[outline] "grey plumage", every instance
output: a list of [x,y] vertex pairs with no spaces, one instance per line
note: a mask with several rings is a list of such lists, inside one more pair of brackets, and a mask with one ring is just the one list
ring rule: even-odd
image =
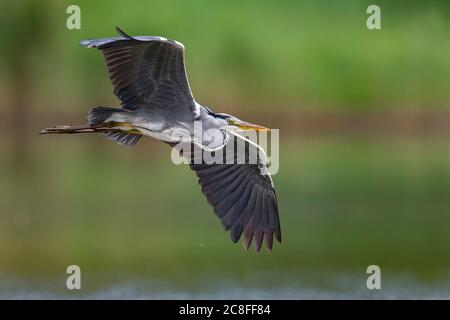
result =
[[[204,159],[210,159],[214,151],[201,150],[201,152],[195,152],[195,145],[190,146],[191,153],[183,155],[190,159],[190,167],[197,175],[201,189],[215,213],[220,219],[225,230],[229,230],[232,242],[237,242],[244,233],[243,245],[247,249],[254,238],[257,251],[261,248],[262,242],[265,237],[267,249],[272,250],[273,236],[281,243],[281,234],[277,198],[270,175],[266,174],[267,166],[264,159],[265,155],[260,148],[242,139],[238,136],[233,135],[229,142],[234,148],[222,148],[222,164],[207,164]],[[237,163],[238,159],[241,164],[226,164],[230,157]],[[244,144],[243,152],[239,152],[238,144]],[[256,153],[257,163],[253,163],[252,159]],[[226,151],[233,150],[232,154]],[[206,152],[209,156],[205,157]]]
[[[179,146],[179,140],[174,140],[173,133],[179,129],[189,130],[190,141],[184,151],[201,147],[200,153],[186,152],[182,155],[190,160],[190,167],[197,175],[201,190],[225,229],[230,231],[231,241],[236,242],[243,236],[243,244],[246,249],[254,242],[256,250],[260,251],[264,238],[267,250],[272,250],[273,237],[281,243],[281,233],[277,199],[272,180],[268,172],[265,154],[261,148],[233,131],[252,128],[256,130],[268,130],[267,128],[246,122],[225,113],[216,113],[196,102],[192,94],[186,74],[184,58],[184,46],[178,42],[160,37],[144,36],[131,37],[117,27],[120,37],[105,38],[81,41],[80,45],[102,51],[113,87],[113,92],[121,102],[123,109],[107,107],[93,107],[88,114],[88,124],[84,126],[59,126],[42,130],[41,134],[88,133],[99,133],[112,140],[128,146],[134,146],[143,135],[158,139],[172,146]],[[219,129],[221,139],[214,141],[201,136],[199,141],[192,133],[194,121],[200,121],[205,129]],[[207,163],[201,155],[207,155],[208,159],[216,155],[219,150],[223,150],[222,157],[223,163]],[[245,144],[243,149],[238,148],[237,144]],[[227,148],[233,142],[233,148]]]
[[186,75],[184,61],[184,46],[178,42],[159,37],[144,36],[132,37],[127,35],[121,30],[117,28],[122,37],[116,37],[82,41],[80,45],[92,48],[97,48],[103,52],[108,72],[114,88],[113,92],[120,100],[125,109],[134,110],[141,108],[145,108],[147,112],[168,115],[176,113],[179,119],[194,120],[193,115],[198,112]]

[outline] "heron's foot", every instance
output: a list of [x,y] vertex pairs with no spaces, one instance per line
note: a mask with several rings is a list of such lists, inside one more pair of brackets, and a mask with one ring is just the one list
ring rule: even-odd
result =
[[70,128],[70,126],[66,125],[57,125],[57,126],[49,128],[47,128],[40,130],[39,134],[46,134],[55,133],[66,130]]
[[46,128],[40,131],[39,134],[43,135],[44,134],[60,134],[79,133],[88,133],[97,132],[96,128],[93,128],[87,125],[79,126],[60,125],[50,128]]

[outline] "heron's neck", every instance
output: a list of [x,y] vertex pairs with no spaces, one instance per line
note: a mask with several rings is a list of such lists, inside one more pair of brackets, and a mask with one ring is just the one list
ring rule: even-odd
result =
[[213,116],[215,115],[210,114],[206,109],[202,107],[200,110],[200,115],[199,120],[201,120],[203,130],[216,129],[221,127],[221,123]]
[[[200,117],[202,124],[202,135],[201,139],[203,145],[208,145],[213,148],[221,146],[225,142],[223,133],[219,129],[222,127],[222,123],[211,114],[204,108],[201,108],[201,113]],[[201,137],[196,137],[199,138]]]

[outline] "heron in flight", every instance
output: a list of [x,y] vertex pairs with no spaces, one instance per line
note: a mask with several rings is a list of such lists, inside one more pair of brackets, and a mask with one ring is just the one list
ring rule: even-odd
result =
[[[234,116],[223,113],[216,113],[196,101],[193,96],[187,78],[184,61],[184,46],[179,42],[155,36],[130,36],[117,27],[120,37],[115,37],[81,41],[81,45],[90,48],[96,48],[102,51],[115,94],[121,102],[123,108],[115,108],[100,106],[92,107],[88,114],[88,124],[80,126],[58,126],[41,130],[41,134],[99,133],[112,140],[130,147],[134,146],[142,136],[148,136],[162,141],[174,147],[181,141],[200,148],[202,158],[206,155],[213,157],[222,149],[222,161],[211,162],[197,161],[199,153],[182,152],[183,156],[190,159],[189,166],[197,175],[202,191],[226,230],[230,231],[231,241],[236,242],[243,236],[243,245],[246,250],[253,242],[258,252],[264,242],[267,249],[271,251],[273,244],[273,237],[281,243],[281,235],[277,199],[272,180],[268,172],[267,159],[262,148],[244,136],[247,130],[268,131],[268,128],[243,121]],[[231,142],[245,145],[237,153],[235,148],[226,148]],[[194,123],[200,123],[202,127],[202,134],[195,134]],[[244,161],[251,156],[256,154],[256,161]],[[219,134],[207,134],[203,132],[215,132]]]

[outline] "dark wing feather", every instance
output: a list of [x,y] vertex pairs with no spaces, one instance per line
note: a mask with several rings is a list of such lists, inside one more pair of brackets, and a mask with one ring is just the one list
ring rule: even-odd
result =
[[188,112],[192,116],[198,115],[198,108],[193,98],[186,74],[184,60],[184,46],[179,42],[159,37],[143,36],[132,37],[127,35],[118,28],[121,37],[116,37],[82,41],[80,45],[97,48],[103,52],[110,78],[114,88],[114,93],[121,101],[124,108],[131,110],[142,108],[180,115],[180,112]]
[[[215,214],[220,218],[225,229],[230,231],[231,241],[236,242],[243,236],[243,244],[246,249],[254,242],[256,250],[259,251],[265,238],[266,249],[272,250],[273,236],[281,243],[281,235],[277,199],[271,178],[268,174],[265,156],[260,147],[248,143],[239,136],[234,136],[229,140],[229,144],[233,139],[235,144],[245,142],[245,152],[233,154],[234,160],[241,159],[246,161],[242,164],[208,164],[198,161],[200,154],[193,152],[190,157],[191,162],[190,167],[198,176],[202,191],[206,197],[208,202],[214,209]],[[257,163],[252,163],[248,161],[256,152]],[[224,148],[223,160],[231,156],[226,153]],[[210,151],[202,150],[203,154]],[[189,158],[188,153],[183,156]],[[235,146],[234,152],[238,150]]]

